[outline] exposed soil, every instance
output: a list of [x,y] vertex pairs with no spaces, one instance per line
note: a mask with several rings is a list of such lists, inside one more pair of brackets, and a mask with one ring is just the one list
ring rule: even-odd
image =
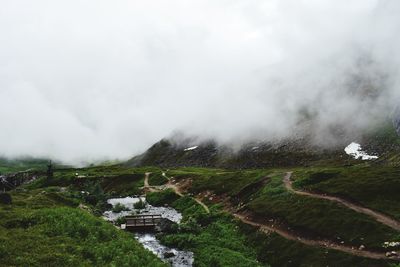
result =
[[360,205],[338,197],[325,194],[319,194],[314,192],[306,191],[302,191],[294,189],[292,183],[291,178],[292,172],[287,172],[283,179],[283,182],[286,189],[289,191],[299,195],[322,199],[336,202],[359,213],[367,215],[373,218],[377,221],[381,223],[398,231],[400,231],[400,222],[384,214]]
[[[396,255],[391,255],[388,257],[385,252],[374,251],[363,248],[357,248],[353,246],[343,244],[327,239],[316,239],[308,237],[285,226],[272,219],[266,220],[261,218],[257,218],[248,211],[243,210],[239,211],[231,205],[228,199],[222,200],[221,195],[218,199],[223,203],[226,211],[232,214],[237,219],[246,224],[259,228],[259,230],[267,234],[275,233],[286,239],[296,241],[311,246],[316,246],[348,253],[356,256],[374,259],[393,260],[400,261],[400,256],[398,251]],[[333,201],[338,202],[358,212],[369,215],[388,226],[393,225],[400,225],[398,222],[384,215],[341,199],[340,198],[300,191],[295,190],[292,186],[291,177],[292,173],[288,172],[283,179],[286,189],[296,194],[330,200]],[[175,191],[176,194],[183,196],[184,194],[181,188],[187,188],[187,184],[183,181],[176,183],[175,179],[167,177],[164,172],[163,175],[168,179],[168,183],[163,188],[170,188]],[[201,193],[198,197],[192,198],[198,203],[209,213],[209,208],[202,202],[200,198],[204,197]],[[157,191],[162,190],[148,185],[148,176],[151,174],[147,173],[145,177],[145,188],[152,188]],[[268,181],[267,177],[262,181],[266,183]]]

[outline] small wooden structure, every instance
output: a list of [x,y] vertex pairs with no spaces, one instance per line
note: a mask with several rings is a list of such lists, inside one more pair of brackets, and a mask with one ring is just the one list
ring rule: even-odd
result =
[[142,214],[140,215],[125,216],[126,222],[126,229],[129,230],[141,230],[147,228],[153,228],[158,224],[159,224],[162,218],[161,215]]

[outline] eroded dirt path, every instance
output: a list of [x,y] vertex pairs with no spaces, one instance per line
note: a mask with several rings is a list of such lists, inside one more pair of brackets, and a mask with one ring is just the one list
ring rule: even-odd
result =
[[[247,214],[244,212],[237,212],[231,208],[227,207],[225,210],[230,213],[236,218],[242,222],[257,228],[262,232],[267,233],[265,234],[275,233],[286,239],[296,241],[306,245],[326,248],[335,250],[361,257],[383,260],[393,260],[400,261],[400,257],[399,255],[388,257],[385,252],[378,252],[365,249],[360,249],[356,247],[338,243],[330,240],[322,239],[311,239],[301,234],[285,228],[272,221],[261,222],[252,218],[251,215]],[[186,195],[181,191],[180,186],[173,182],[173,177],[167,177],[165,173],[161,174],[168,179],[168,183],[163,186],[149,186],[148,179],[151,173],[146,173],[144,187],[156,191],[164,190],[160,187],[167,188],[171,188],[174,192],[180,196]],[[290,191],[297,194],[317,197],[322,199],[326,199],[338,202],[336,199],[342,200],[341,199],[333,197],[332,198],[327,196],[310,193],[295,190],[292,185],[290,178],[292,173],[290,172],[285,175],[284,180],[285,187]],[[200,199],[192,198],[200,205],[209,213],[209,208]],[[359,206],[349,203],[358,208]],[[373,211],[375,215],[377,213]]]
[[377,221],[400,232],[400,222],[384,214],[370,209],[356,204],[335,196],[304,191],[297,190],[293,188],[292,182],[291,180],[292,172],[287,172],[283,179],[283,182],[287,190],[294,193],[298,195],[306,196],[336,202],[359,213],[367,215],[373,218]]
[[[166,178],[168,180],[167,184],[160,186],[153,186],[149,185],[149,176],[152,174],[148,172],[145,175],[144,181],[144,185],[143,189],[146,191],[153,192],[158,192],[167,189],[172,189],[175,193],[181,197],[185,195],[179,187],[178,185],[173,182],[173,178],[172,177],[168,177],[164,171],[161,175]],[[207,205],[201,201],[201,199],[194,197],[192,197],[198,204],[202,206],[204,210],[208,213],[210,213],[210,211]]]
[[374,259],[385,259],[400,260],[400,256],[397,256],[388,258],[385,253],[381,252],[377,252],[366,250],[361,250],[354,247],[348,246],[341,244],[335,243],[329,240],[320,240],[310,239],[305,237],[298,234],[271,224],[257,222],[251,219],[247,215],[237,213],[233,213],[233,216],[241,221],[246,224],[259,228],[259,230],[267,234],[272,232],[277,234],[281,236],[286,239],[295,241],[311,246],[317,246],[335,250],[351,254],[357,256]]

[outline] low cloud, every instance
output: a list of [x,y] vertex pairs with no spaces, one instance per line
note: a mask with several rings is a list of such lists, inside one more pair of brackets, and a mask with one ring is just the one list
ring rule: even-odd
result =
[[5,0],[0,3],[0,154],[10,157],[25,155],[54,158],[71,163],[86,161],[129,157],[144,150],[153,143],[177,130],[193,135],[229,142],[236,140],[269,139],[288,136],[299,123],[311,117],[314,121],[313,129],[322,142],[333,125],[340,125],[348,129],[361,129],[392,112],[400,95],[399,82],[400,8],[400,2],[393,0],[353,0],[323,1],[319,0],[217,1],[94,1],[47,1]]

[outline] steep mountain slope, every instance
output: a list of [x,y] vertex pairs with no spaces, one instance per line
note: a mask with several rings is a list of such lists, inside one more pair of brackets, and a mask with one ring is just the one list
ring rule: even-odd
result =
[[231,145],[221,145],[212,140],[200,142],[192,141],[196,138],[166,138],[155,144],[142,154],[133,158],[127,162],[127,166],[145,166],[178,167],[192,166],[201,167],[234,168],[234,169],[276,167],[306,166],[323,164],[346,165],[354,163],[354,159],[344,152],[344,148],[352,142],[360,143],[368,153],[379,156],[378,162],[388,162],[395,166],[400,164],[400,124],[400,115],[394,117],[393,122],[387,121],[381,123],[371,130],[350,135],[339,135],[341,131],[337,130],[334,145],[321,142],[316,142],[314,137],[307,134],[275,141],[258,141],[241,145],[239,149],[234,150]]

